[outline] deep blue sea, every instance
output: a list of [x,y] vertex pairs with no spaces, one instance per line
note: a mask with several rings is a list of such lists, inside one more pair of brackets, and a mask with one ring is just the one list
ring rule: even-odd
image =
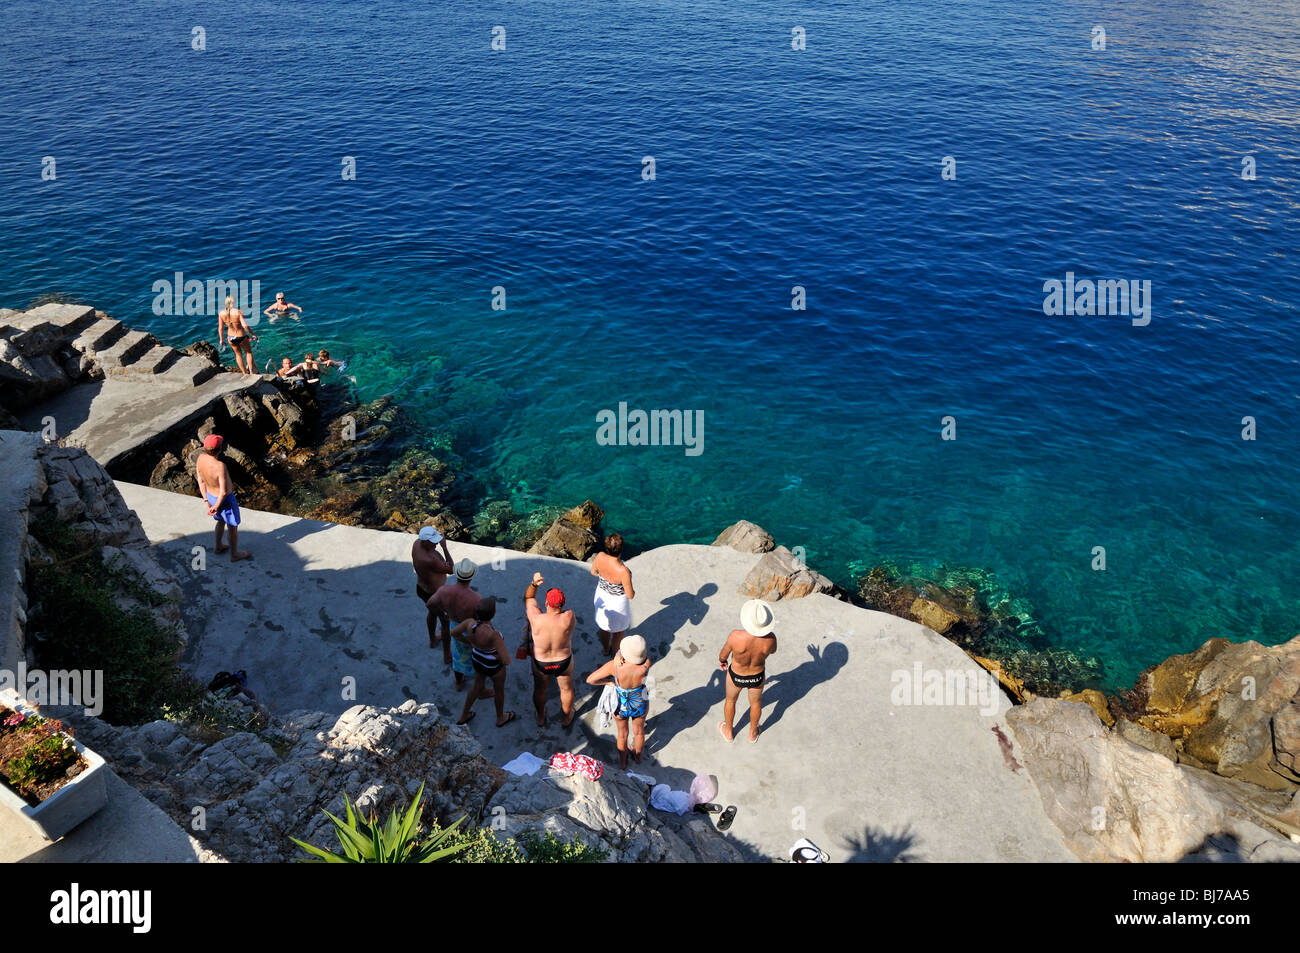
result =
[[[704,0],[632,3],[34,3],[6,0],[0,21],[0,308],[55,294],[85,301],[180,345],[215,332],[212,317],[154,315],[154,283],[180,272],[195,279],[260,280],[264,307],[278,289],[306,310],[301,323],[260,324],[259,363],[323,346],[346,358],[362,397],[392,393],[416,412],[432,448],[451,448],[518,510],[592,498],[636,545],[709,540],[738,517],[757,521],[840,582],[871,564],[974,567],[994,573],[1064,647],[1104,657],[1108,686],[1126,685],[1142,667],[1215,636],[1276,642],[1295,636],[1300,593],[1300,407],[1300,3],[1263,0],[1042,3],[998,0],[737,4]],[[704,449],[598,445],[595,416],[622,401],[631,408],[703,411]],[[1150,324],[1121,315],[1044,315],[1044,281],[1078,277],[1151,282]],[[806,288],[806,311],[791,309],[793,286]],[[955,418],[957,440],[942,440],[943,417]],[[807,50],[792,50],[793,27],[804,27]],[[491,49],[493,27],[505,27],[506,49]],[[1095,546],[1106,548],[1106,571],[1092,570]],[[506,289],[506,310],[492,310],[494,286]],[[956,159],[956,179],[941,177],[944,156]]]

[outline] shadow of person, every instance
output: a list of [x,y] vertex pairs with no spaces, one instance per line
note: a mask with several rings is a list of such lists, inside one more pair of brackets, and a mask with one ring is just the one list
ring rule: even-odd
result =
[[[807,650],[811,658],[792,670],[776,674],[768,678],[763,691],[763,703],[765,708],[771,706],[762,722],[762,730],[767,731],[774,727],[783,717],[785,710],[819,684],[828,681],[838,673],[848,661],[849,654],[847,646],[840,642],[832,642],[820,650],[814,645],[808,645]],[[738,704],[738,721],[748,725],[747,700],[743,692]]]
[[724,672],[715,666],[707,683],[669,698],[667,707],[660,710],[652,703],[652,715],[647,718],[645,727],[647,751],[653,746],[657,750],[670,742],[679,732],[691,729],[709,714],[711,710],[723,701],[725,693]]
[[681,592],[661,600],[662,608],[631,628],[630,632],[642,636],[661,659],[667,656],[678,631],[687,624],[699,627],[709,610],[706,600],[718,592],[716,583],[709,582],[702,585],[696,593]]
[[895,833],[882,829],[874,829],[869,825],[864,828],[862,835],[844,835],[841,845],[852,853],[842,861],[846,863],[905,863],[920,860],[919,854],[914,850],[917,839],[910,826],[906,824]]

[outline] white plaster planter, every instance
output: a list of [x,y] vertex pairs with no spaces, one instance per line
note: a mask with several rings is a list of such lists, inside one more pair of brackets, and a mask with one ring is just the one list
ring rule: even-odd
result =
[[[0,809],[21,818],[42,837],[52,841],[60,838],[101,809],[107,802],[104,759],[72,738],[77,751],[87,764],[87,768],[38,805],[33,806],[0,781]],[[0,690],[0,704],[29,715],[41,714],[11,690]]]

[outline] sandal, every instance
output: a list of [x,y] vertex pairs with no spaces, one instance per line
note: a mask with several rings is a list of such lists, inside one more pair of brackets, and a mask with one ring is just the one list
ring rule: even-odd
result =
[[476,716],[478,711],[471,710],[470,714],[463,720],[456,722],[456,725],[461,726],[468,725]]
[[733,805],[726,808],[721,815],[717,824],[717,830],[722,831],[727,831],[732,825],[738,811],[737,807]]
[[506,716],[504,721],[497,724],[498,729],[504,727],[516,719],[516,712],[512,710],[506,713]]

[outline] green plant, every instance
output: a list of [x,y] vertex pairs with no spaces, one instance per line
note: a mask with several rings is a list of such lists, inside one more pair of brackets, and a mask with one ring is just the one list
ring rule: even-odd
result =
[[387,821],[380,826],[373,811],[367,819],[360,818],[354,810],[351,799],[344,794],[347,817],[346,822],[328,812],[324,812],[333,824],[341,847],[341,854],[328,851],[295,838],[290,839],[309,855],[298,859],[303,862],[346,863],[426,863],[442,861],[464,850],[467,844],[461,841],[457,833],[463,817],[444,830],[436,828],[425,837],[420,838],[420,820],[424,787],[423,782],[412,803],[400,816],[397,807],[393,808]]
[[542,837],[533,831],[526,831],[520,835],[521,845],[531,863],[599,863],[606,860],[609,853],[607,849],[589,845],[580,840],[566,841],[561,840],[552,832],[547,830]]
[[80,759],[74,744],[60,721],[46,719],[0,706],[0,730],[5,738],[5,757],[0,760],[0,772],[21,796],[31,799],[41,797],[40,788],[61,781]]

